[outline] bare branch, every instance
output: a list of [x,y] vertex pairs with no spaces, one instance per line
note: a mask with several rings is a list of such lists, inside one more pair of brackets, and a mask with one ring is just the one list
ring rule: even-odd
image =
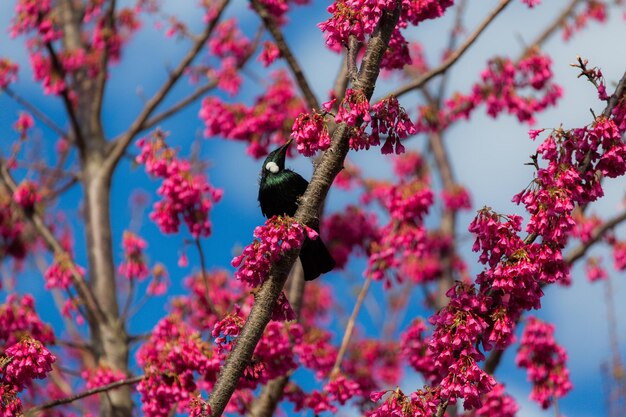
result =
[[319,104],[298,62],[288,46],[280,29],[273,18],[261,3],[257,0],[251,0],[252,7],[262,19],[265,26],[273,37],[282,56],[286,61],[306,101],[309,110],[320,109]]
[[131,141],[142,129],[145,123],[156,108],[165,98],[203,47],[219,21],[222,14],[230,0],[221,0],[216,11],[216,16],[207,26],[203,32],[197,39],[191,49],[181,61],[177,67],[171,72],[169,77],[161,87],[146,104],[140,113],[125,133],[112,142],[110,152],[103,164],[108,171],[112,171],[116,164],[120,160]]
[[365,281],[359,293],[352,312],[346,327],[340,348],[337,355],[336,360],[330,373],[329,379],[333,380],[340,372],[341,363],[346,352],[354,329],[355,323],[372,281],[371,276],[368,276]]
[[86,397],[105,392],[124,386],[136,384],[145,378],[145,374],[140,376],[137,376],[123,380],[114,382],[103,386],[84,391],[75,395],[68,397],[52,401],[43,405],[34,407],[25,411],[25,415],[29,417],[46,410],[62,405],[71,403]]
[[[151,128],[157,124],[179,112],[181,110],[191,104],[204,95],[216,87],[218,82],[214,80],[198,88],[188,96],[178,102],[168,109],[161,112],[153,116],[149,119],[141,126],[140,131],[143,131]],[[259,37],[257,38],[249,50],[247,54],[237,66],[238,70],[244,67],[257,49]]]
[[542,45],[557,32],[558,29],[562,27],[566,20],[572,15],[576,7],[582,0],[571,0],[569,4],[565,7],[557,18],[532,42],[527,46],[522,54],[519,59],[521,59],[533,50],[538,47]]
[[452,53],[448,57],[444,62],[437,67],[420,76],[411,82],[387,95],[387,97],[392,96],[399,97],[413,90],[420,88],[433,78],[447,71],[469,48],[476,40],[479,36],[489,25],[504,9],[507,5],[511,3],[511,0],[502,0],[498,5],[483,21],[462,45]]

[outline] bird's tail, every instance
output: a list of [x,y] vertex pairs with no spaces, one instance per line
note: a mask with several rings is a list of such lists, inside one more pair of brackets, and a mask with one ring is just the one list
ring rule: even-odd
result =
[[334,268],[336,264],[322,240],[319,236],[318,238],[313,240],[308,238],[306,238],[302,246],[299,256],[303,267],[305,280],[308,281],[314,280],[322,274],[330,271]]

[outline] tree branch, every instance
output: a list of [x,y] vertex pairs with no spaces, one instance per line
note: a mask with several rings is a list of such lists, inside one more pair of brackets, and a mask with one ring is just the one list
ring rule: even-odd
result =
[[32,416],[40,412],[62,405],[71,403],[86,397],[105,392],[127,385],[132,385],[137,383],[144,379],[145,375],[141,375],[118,381],[99,387],[84,391],[75,395],[61,399],[55,400],[45,404],[31,408],[25,411],[25,415],[28,417]]
[[501,12],[511,3],[511,0],[502,0],[495,9],[491,12],[489,14],[462,45],[452,53],[437,67],[420,76],[413,81],[403,86],[391,93],[387,95],[387,98],[391,96],[399,97],[415,89],[420,88],[433,78],[447,71],[469,48],[476,40],[479,36],[499,14]]
[[558,29],[564,24],[567,18],[571,16],[574,11],[576,6],[582,1],[580,0],[571,0],[569,4],[565,7],[558,17],[532,42],[527,46],[522,54],[519,59],[521,59],[525,56],[531,51],[535,48],[540,46],[544,44],[551,36],[555,34]]
[[[79,121],[73,105],[68,93],[67,83],[65,87],[60,93],[63,102],[70,121],[74,135],[73,139],[81,155],[84,155],[85,149],[85,144],[80,127]],[[45,46],[50,56],[53,68],[62,80],[66,83],[64,70],[55,52],[51,43],[47,42]]]
[[19,95],[15,92],[9,87],[6,87],[3,89],[8,96],[31,113],[38,119],[42,122],[57,134],[61,137],[67,138],[67,133],[61,128],[53,121],[31,103]]
[[306,101],[309,110],[320,109],[319,104],[298,62],[288,46],[280,29],[273,18],[261,3],[257,0],[251,0],[251,4],[254,9],[262,20],[265,26],[272,36],[275,41],[282,56],[286,61]]
[[112,142],[110,151],[106,159],[103,164],[108,171],[112,171],[116,164],[120,160],[131,141],[142,129],[145,123],[156,108],[165,98],[203,47],[219,21],[223,12],[230,0],[221,0],[216,10],[216,16],[207,26],[203,32],[198,38],[191,49],[175,69],[171,72],[169,77],[161,87],[146,104],[140,113],[125,133]]
[[372,281],[371,276],[368,276],[365,281],[359,293],[352,312],[346,327],[342,341],[333,367],[329,375],[329,379],[333,380],[340,372],[341,363],[346,352],[353,332],[355,323]]
[[[273,309],[285,283],[288,273],[297,257],[299,249],[285,255],[270,271],[270,275],[258,292],[251,312],[220,374],[209,399],[213,417],[221,416],[253,354],[255,348],[262,335],[265,328],[271,317]],[[331,146],[322,156],[295,215],[296,221],[310,226],[319,222],[318,217],[319,210],[335,177],[341,170],[349,148],[349,137],[350,129],[344,123],[333,131]],[[394,12],[385,11],[368,43],[362,65],[355,87],[365,93],[369,100],[372,96],[377,78],[380,71],[380,62],[389,42],[390,37],[399,17],[400,5],[398,0]]]
[[[71,265],[72,279],[82,303],[85,305],[89,314],[98,322],[103,323],[107,322],[106,317],[97,301],[89,288],[80,272],[72,262]],[[28,212],[24,210],[20,208],[25,218],[29,220],[42,238],[48,247],[55,255],[65,256],[71,259],[71,256],[67,253],[47,226],[41,216],[34,211]],[[13,179],[5,163],[0,160],[0,180],[12,194],[16,191],[17,185]],[[90,324],[95,324],[92,320],[88,320]]]
[[589,249],[603,237],[606,233],[614,228],[618,225],[626,220],[626,209],[624,211],[602,224],[593,231],[589,240],[570,250],[564,260],[567,264],[571,265],[585,255]]

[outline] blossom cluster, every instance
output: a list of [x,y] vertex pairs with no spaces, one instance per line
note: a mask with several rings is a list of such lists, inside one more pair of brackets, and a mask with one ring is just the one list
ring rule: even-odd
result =
[[[418,154],[412,152],[404,155],[396,160],[395,170],[399,181],[394,184],[384,183],[372,184],[365,201],[376,200],[385,208],[389,215],[389,222],[379,230],[379,239],[371,245],[366,273],[376,280],[385,280],[385,286],[390,286],[390,275],[396,270],[396,279],[401,282],[406,276],[416,282],[422,282],[437,276],[438,268],[430,269],[429,260],[433,259],[428,254],[432,254],[435,258],[439,256],[438,250],[445,244],[445,239],[435,243],[438,238],[427,234],[423,221],[434,201],[434,195],[431,189],[429,176],[422,171],[423,161]],[[428,243],[430,237],[435,239]]]
[[125,379],[125,374],[122,372],[109,367],[104,365],[102,365],[94,369],[84,370],[80,375],[87,381],[86,386],[87,389],[91,389],[99,387],[108,385],[115,382],[120,381]]
[[140,155],[136,157],[137,162],[144,165],[147,172],[152,176],[162,178],[162,183],[157,192],[163,199],[154,204],[154,211],[150,214],[150,218],[155,221],[163,233],[178,233],[182,218],[186,224],[192,236],[196,238],[210,236],[212,227],[209,217],[210,209],[221,199],[222,191],[210,185],[204,175],[194,173],[190,162],[177,156],[175,151],[166,146],[163,132],[156,131],[152,138],[141,138],[137,144],[141,150]]
[[562,397],[573,388],[569,378],[569,372],[566,366],[567,354],[563,348],[553,340],[554,326],[543,322],[534,317],[529,317],[520,342],[520,346],[516,358],[517,365],[527,369],[528,380],[534,385],[530,398],[539,403],[546,410],[556,398]]
[[469,94],[456,93],[450,98],[446,100],[442,109],[435,109],[428,105],[420,107],[417,128],[420,132],[436,131],[444,128],[460,119],[468,119],[471,113],[482,104],[486,104],[487,114],[494,118],[504,112],[516,116],[520,122],[534,123],[535,114],[539,113],[556,104],[562,93],[561,87],[552,82],[551,61],[549,57],[535,52],[515,63],[508,58],[498,57],[489,61],[487,67],[481,74],[481,82],[476,83]]
[[170,316],[161,320],[153,330],[150,338],[139,350],[136,355],[138,364],[144,368],[146,376],[139,384],[137,388],[141,396],[143,414],[149,417],[163,417],[168,416],[172,407],[176,406],[181,410],[188,409],[190,402],[198,388],[195,378],[196,374],[206,375],[216,374],[219,369],[219,362],[211,359],[209,345],[201,339],[200,335],[182,321],[180,317]]
[[35,309],[33,296],[27,294],[21,297],[15,294],[12,294],[7,297],[5,304],[0,305],[0,355],[4,353],[5,347],[14,345],[19,342],[20,338],[25,334],[43,343],[48,344],[53,343],[55,339],[54,335],[50,326],[42,322]]
[[0,357],[0,363],[3,365],[0,368],[0,404],[2,404],[2,409],[0,412],[2,416],[16,416],[21,414],[22,407],[21,400],[15,396],[30,385],[34,379],[44,379],[52,369],[52,365],[56,359],[54,355],[38,340],[28,337],[26,337],[16,343],[9,346],[4,352],[5,357]]
[[299,248],[307,237],[311,239],[317,238],[317,234],[314,230],[302,225],[289,216],[273,216],[262,226],[258,226],[254,231],[255,240],[243,250],[242,254],[234,258],[231,263],[238,269],[235,274],[236,278],[246,283],[253,288],[260,286],[269,276],[270,269],[273,263],[277,262],[286,252]]
[[32,211],[37,203],[42,199],[38,192],[39,186],[34,182],[29,180],[25,180],[19,184],[15,190],[13,197],[14,201],[25,210]]
[[75,265],[69,257],[65,255],[57,255],[54,260],[54,261],[44,274],[44,278],[46,282],[46,288],[49,289],[53,288],[68,289],[73,282],[75,270],[83,276],[85,271],[82,267]]
[[[372,146],[379,146],[383,137],[385,142],[381,149],[382,154],[394,153],[399,154],[404,152],[405,148],[400,141],[417,132],[415,126],[399,103],[396,97],[389,97],[371,106],[367,97],[362,91],[348,88],[338,107],[337,113],[334,118],[335,123],[345,123],[348,127],[350,136],[349,140],[350,148],[354,150],[368,149]],[[330,139],[323,114],[314,113],[310,114],[302,113],[294,122],[291,136],[297,143],[298,151],[306,156],[311,156],[318,150],[326,150],[330,145]],[[336,98],[322,104],[325,110],[330,111],[336,103]],[[371,132],[366,132],[367,127],[371,127]]]
[[[325,36],[327,47],[337,52],[343,47],[348,45],[351,36],[360,42],[364,42],[367,36],[371,35],[377,26],[382,14],[394,11],[397,6],[396,0],[336,0],[327,9],[331,16],[328,20],[317,25]],[[417,25],[425,20],[438,18],[442,16],[447,8],[453,5],[453,0],[402,0],[401,4],[400,19],[393,33],[387,50],[381,63],[381,68],[390,69],[400,69],[412,62],[409,53],[408,44],[400,30],[411,25]]]
[[305,156],[312,156],[319,150],[324,151],[330,147],[330,138],[323,114],[315,113],[310,114],[304,113],[299,115],[295,120],[292,129],[291,137],[295,140],[298,152]]
[[216,97],[207,97],[202,102],[199,117],[205,123],[204,137],[219,136],[228,139],[242,141],[248,144],[247,153],[254,157],[259,158],[266,155],[271,144],[283,144],[291,133],[291,127],[298,116],[306,111],[301,100],[295,93],[292,83],[284,71],[278,71],[272,75],[273,81],[264,94],[256,98],[254,104],[249,107],[243,104],[229,104]]

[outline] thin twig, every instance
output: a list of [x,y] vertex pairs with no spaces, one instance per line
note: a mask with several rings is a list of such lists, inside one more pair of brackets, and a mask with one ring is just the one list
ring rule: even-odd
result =
[[27,417],[43,411],[53,408],[57,406],[71,403],[86,397],[105,392],[124,386],[136,384],[145,378],[145,375],[140,375],[123,380],[114,382],[103,386],[84,391],[75,395],[68,397],[52,401],[42,405],[31,408],[24,413]]
[[6,87],[2,89],[8,96],[31,113],[38,119],[52,130],[61,137],[67,138],[67,133],[53,121],[49,118],[40,110],[27,100],[22,97],[14,91],[9,87]]
[[205,290],[205,297],[207,305],[210,311],[217,316],[217,312],[210,298],[210,291],[207,271],[206,269],[206,265],[204,253],[200,242],[199,238],[195,238],[195,245],[197,249],[199,256],[202,278]]
[[[202,86],[197,88],[193,93],[173,105],[168,109],[161,112],[149,118],[141,127],[140,131],[144,131],[149,129],[166,119],[172,116],[181,110],[194,102],[216,87],[218,84],[217,80],[213,80]],[[248,52],[237,65],[237,69],[243,69],[257,49],[260,38],[258,34]]]
[[489,25],[504,9],[507,5],[511,3],[511,0],[502,0],[499,4],[483,21],[478,27],[461,46],[448,56],[448,58],[441,64],[437,67],[425,73],[417,78],[413,81],[403,86],[391,93],[387,95],[387,98],[391,96],[399,97],[413,90],[420,88],[433,78],[447,71],[468,49],[476,40],[479,36]]
[[363,284],[359,293],[352,312],[346,327],[342,341],[334,364],[329,377],[330,381],[336,378],[340,371],[341,364],[347,350],[359,312],[371,285],[371,276],[368,276]]
[[261,3],[257,0],[251,0],[251,4],[254,9],[261,18],[265,26],[272,36],[282,56],[286,61],[306,101],[309,110],[320,109],[319,104],[304,74],[300,65],[291,51],[280,29],[273,18]]

